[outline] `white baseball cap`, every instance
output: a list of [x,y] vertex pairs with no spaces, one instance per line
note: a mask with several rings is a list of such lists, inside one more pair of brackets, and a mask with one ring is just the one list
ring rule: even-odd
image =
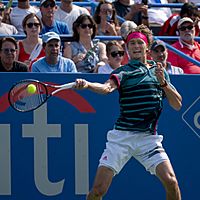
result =
[[194,22],[191,18],[187,17],[182,17],[184,18],[181,18],[178,22],[177,28],[180,28],[181,25],[186,22],[190,22],[190,23],[194,24]]
[[51,40],[55,39],[60,41],[61,40],[59,35],[57,33],[53,32],[48,32],[44,34],[43,33],[42,39],[43,43],[47,43],[48,42]]

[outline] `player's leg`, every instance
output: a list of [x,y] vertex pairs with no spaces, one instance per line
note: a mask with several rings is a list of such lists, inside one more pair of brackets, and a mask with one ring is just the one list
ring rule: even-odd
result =
[[166,191],[167,200],[181,200],[181,196],[180,191],[176,177],[167,154],[166,153],[162,145],[163,136],[159,135],[138,135],[138,141],[137,139],[139,149],[138,153],[133,155],[146,169],[148,171],[153,175],[156,175],[161,181]]
[[107,192],[110,185],[112,181],[112,179],[114,175],[113,170],[104,166],[100,166],[97,170],[97,171],[93,186],[90,192],[89,192],[87,196],[87,200],[101,200],[102,198],[106,193]]
[[[108,132],[107,137],[106,149],[104,151],[99,161],[99,166],[97,170],[96,176],[91,190],[87,196],[87,200],[101,200],[108,190],[114,176],[120,172],[125,164],[126,164],[131,157],[132,155],[129,151],[131,144],[132,139],[129,139],[133,137],[134,137],[133,134],[127,132],[115,130],[112,130]],[[134,142],[134,138],[133,139]]]
[[156,175],[161,181],[166,191],[166,199],[169,200],[181,200],[181,195],[177,179],[176,178],[174,171],[170,162],[170,161],[167,160],[159,164],[156,168]]

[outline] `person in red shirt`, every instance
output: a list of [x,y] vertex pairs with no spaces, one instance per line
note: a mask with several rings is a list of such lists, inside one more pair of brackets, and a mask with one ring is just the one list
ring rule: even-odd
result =
[[[186,17],[181,19],[180,19],[177,26],[179,31],[180,36],[179,40],[172,45],[172,46],[189,56],[198,61],[200,61],[200,44],[194,40],[195,34],[195,28],[194,23],[191,18]],[[200,66],[198,66],[189,61],[175,53],[171,51],[169,51],[168,56],[168,61],[171,62],[172,65],[179,67],[183,69],[184,73],[189,74],[200,74]]]
[[181,8],[180,14],[176,13],[169,17],[170,18],[166,21],[165,22],[161,28],[160,32],[159,33],[160,36],[175,36],[179,35],[178,29],[177,28],[178,22],[181,18],[186,17],[188,17],[192,19],[195,23],[195,30],[196,28],[195,35],[198,36],[199,36],[200,31],[199,22],[200,15],[198,10],[198,6],[191,2],[192,3],[185,3]]
[[24,39],[19,41],[19,51],[18,60],[25,63],[29,66],[29,71],[31,71],[32,63],[36,61],[40,58],[45,56],[45,54],[44,50],[42,46],[42,41],[39,35],[42,28],[42,26],[41,22],[39,18],[36,14],[32,13],[29,13],[24,19],[22,24],[24,32],[26,36]]

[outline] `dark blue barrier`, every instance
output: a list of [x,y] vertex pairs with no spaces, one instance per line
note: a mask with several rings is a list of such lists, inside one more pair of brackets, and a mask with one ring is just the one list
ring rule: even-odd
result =
[[[20,113],[15,111],[9,106],[7,98],[7,93],[12,84],[22,79],[29,78],[38,79],[42,81],[60,84],[73,81],[78,77],[82,77],[91,81],[104,82],[109,75],[80,74],[55,74],[51,73],[47,74],[27,73],[0,73],[1,86],[0,87],[0,200],[25,200],[29,199],[34,200],[85,200],[85,196],[92,184],[99,158],[105,146],[106,136],[107,131],[113,128],[113,124],[117,117],[118,113],[118,96],[117,92],[106,96],[93,93],[87,90],[78,91],[74,90],[66,91],[61,93],[57,97],[53,97],[42,107],[34,112],[24,113]],[[178,112],[175,111],[166,104],[159,123],[159,133],[164,134],[164,140],[163,144],[170,157],[176,173],[180,186],[182,192],[183,200],[193,200],[199,198],[200,162],[199,154],[200,150],[200,98],[199,87],[200,75],[175,75],[171,77],[172,82],[183,96],[183,108]],[[104,200],[129,200],[133,199],[144,200],[150,199],[159,200],[165,199],[165,194],[160,182],[153,176],[147,173],[135,160],[130,160],[121,173],[114,178],[113,183],[108,193]]]

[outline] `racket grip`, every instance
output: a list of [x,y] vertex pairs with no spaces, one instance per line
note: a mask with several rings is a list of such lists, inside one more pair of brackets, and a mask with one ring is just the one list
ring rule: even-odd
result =
[[74,82],[70,82],[72,83],[68,83],[64,85],[63,84],[63,88],[68,89],[72,88],[77,84]]

